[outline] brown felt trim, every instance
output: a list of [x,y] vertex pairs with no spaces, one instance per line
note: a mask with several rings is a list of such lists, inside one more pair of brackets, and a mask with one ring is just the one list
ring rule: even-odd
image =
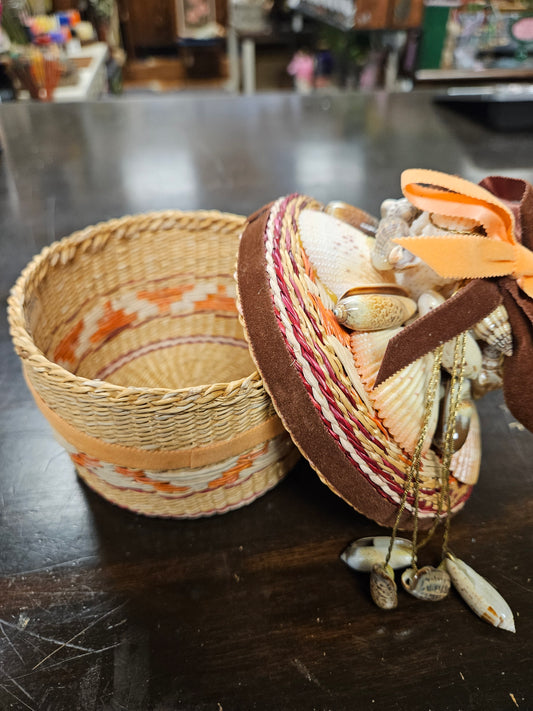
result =
[[490,313],[503,301],[497,284],[487,280],[473,280],[440,306],[403,329],[389,341],[374,387],[378,386],[394,374],[414,361],[472,327]]
[[[358,511],[381,525],[389,527],[393,525],[397,512],[397,506],[384,498],[349,460],[343,450],[335,441],[323,423],[295,366],[282,334],[279,329],[272,303],[268,279],[263,235],[269,218],[269,211],[265,211],[253,220],[246,228],[241,239],[238,260],[237,276],[240,301],[253,357],[279,415],[296,444],[322,479],[339,495]],[[412,527],[412,517],[408,514],[403,514],[400,525],[403,529]],[[419,526],[425,528],[430,526],[433,520],[420,519]]]

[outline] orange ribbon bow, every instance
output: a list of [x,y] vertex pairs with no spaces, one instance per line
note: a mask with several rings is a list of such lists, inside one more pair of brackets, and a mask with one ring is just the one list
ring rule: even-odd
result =
[[447,218],[465,218],[484,230],[485,235],[472,233],[471,228],[466,232],[442,236],[432,235],[401,238],[393,240],[420,258],[443,277],[457,279],[496,277],[509,275],[516,279],[519,285],[529,296],[533,298],[533,252],[518,242],[515,236],[515,219],[513,213],[501,200],[484,188],[457,177],[435,171],[414,169],[404,171],[401,178],[402,189],[406,198],[419,209]]
[[401,175],[404,194],[418,207],[447,219],[468,218],[481,228],[484,234],[468,233],[441,236],[433,235],[396,239],[398,243],[422,259],[442,276],[471,280],[440,306],[404,328],[389,341],[374,388],[413,361],[472,327],[502,303],[506,306],[513,336],[513,355],[504,358],[503,387],[505,399],[514,416],[533,433],[533,186],[523,180],[501,177],[488,177],[478,186],[463,180],[434,171],[408,170]]

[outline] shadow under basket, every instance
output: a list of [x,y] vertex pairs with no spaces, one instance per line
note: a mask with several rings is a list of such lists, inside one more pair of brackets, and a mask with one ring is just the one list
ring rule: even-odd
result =
[[239,237],[246,223],[243,217],[211,211],[183,212],[171,211],[122,218],[90,227],[45,248],[25,269],[11,292],[8,309],[12,338],[32,394],[74,463],[80,478],[106,499],[131,510],[152,516],[195,517],[219,513],[245,505],[275,486],[300,456],[277,416],[251,358],[236,308],[234,274]]

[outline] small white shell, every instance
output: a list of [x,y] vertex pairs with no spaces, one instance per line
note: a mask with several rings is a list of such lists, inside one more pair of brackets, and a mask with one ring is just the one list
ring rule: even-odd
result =
[[390,566],[386,566],[379,564],[373,566],[370,578],[370,590],[372,598],[375,604],[382,609],[392,609],[396,608],[398,603],[397,594],[397,588],[394,579],[394,572]]
[[381,203],[380,212],[382,218],[389,217],[398,217],[410,223],[420,211],[406,198],[401,198],[399,199],[386,199]]
[[386,271],[391,269],[392,265],[389,258],[391,250],[397,246],[392,240],[401,237],[405,237],[409,235],[409,224],[403,219],[396,216],[387,216],[380,221],[376,231],[375,242],[371,255],[372,264],[377,269],[381,271]]
[[444,569],[431,566],[426,566],[417,570],[410,568],[404,571],[401,577],[402,584],[405,589],[416,598],[428,601],[439,601],[443,599],[448,595],[451,584],[450,576]]
[[[475,380],[481,372],[482,366],[482,353],[476,341],[469,331],[466,336],[464,358],[465,363],[463,373],[465,378]],[[442,365],[448,372],[452,372],[454,364],[454,356],[455,344],[456,338],[444,344],[442,359]]]
[[496,309],[474,326],[473,330],[476,338],[483,340],[495,347],[506,356],[511,356],[513,352],[512,330],[509,321],[507,310],[504,305],[499,305]]
[[408,297],[395,294],[375,293],[356,293],[358,289],[352,289],[338,301],[333,312],[339,323],[354,331],[375,331],[394,328],[403,324],[416,312],[416,303]]
[[[360,572],[370,572],[375,564],[384,564],[386,559],[390,542],[390,537],[386,536],[379,537],[369,537],[356,540],[349,544],[340,557],[349,567]],[[392,568],[396,569],[408,566],[412,560],[413,551],[412,544],[409,540],[401,538],[396,538],[394,542],[389,563]]]
[[496,627],[512,632],[516,632],[512,611],[507,603],[497,590],[480,575],[463,561],[450,555],[446,560],[446,567],[454,586],[464,600],[475,613],[484,620]]

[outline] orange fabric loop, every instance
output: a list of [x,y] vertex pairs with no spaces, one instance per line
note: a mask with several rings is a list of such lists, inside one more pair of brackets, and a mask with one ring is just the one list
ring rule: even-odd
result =
[[513,276],[528,296],[533,297],[533,252],[517,242],[515,235],[515,221],[513,213],[501,200],[484,188],[463,179],[436,171],[412,169],[403,172],[401,180],[403,193],[410,202],[420,209],[446,217],[468,218],[484,228],[487,237],[474,234],[428,235],[400,238],[393,240],[420,258],[443,277],[456,279]]
[[280,434],[285,431],[280,419],[275,415],[262,423],[228,440],[214,442],[211,444],[188,449],[172,450],[148,450],[104,441],[79,430],[62,418],[47,405],[34,388],[24,370],[25,379],[37,405],[56,433],[79,451],[100,460],[124,467],[146,470],[168,470],[203,467],[215,464],[233,456],[236,456]]

